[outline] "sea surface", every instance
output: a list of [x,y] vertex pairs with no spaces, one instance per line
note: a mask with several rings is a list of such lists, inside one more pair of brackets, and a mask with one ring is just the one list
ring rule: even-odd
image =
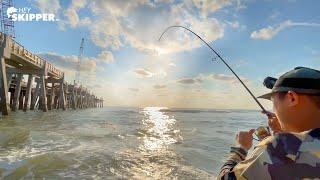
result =
[[15,112],[6,117],[0,117],[0,179],[214,179],[217,175],[222,164],[225,159],[230,146],[234,144],[234,138],[237,131],[250,129],[266,123],[265,117],[257,111],[235,110],[180,109],[172,109],[157,107],[135,108],[106,107],[92,109],[43,112],[38,111],[22,112]]

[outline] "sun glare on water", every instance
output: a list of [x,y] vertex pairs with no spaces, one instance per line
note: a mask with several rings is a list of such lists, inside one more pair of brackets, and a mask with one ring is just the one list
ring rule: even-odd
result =
[[152,150],[152,151],[165,149],[168,145],[178,142],[176,141],[178,140],[174,138],[174,134],[178,132],[178,130],[174,130],[173,127],[175,125],[176,121],[175,119],[171,118],[163,112],[160,110],[166,109],[168,109],[164,107],[147,107],[143,109],[144,117],[145,117],[142,121],[143,125],[144,125],[150,128],[147,129],[147,135],[143,137],[143,143],[140,148],[144,149],[145,150]]

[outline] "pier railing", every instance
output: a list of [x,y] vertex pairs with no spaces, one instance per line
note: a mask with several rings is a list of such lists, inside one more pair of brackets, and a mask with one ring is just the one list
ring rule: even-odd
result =
[[63,72],[59,70],[50,63],[37,55],[36,55],[29,51],[16,41],[12,40],[11,47],[11,52],[15,55],[19,55],[20,57],[24,57],[24,60],[42,69],[46,61],[48,73],[50,73],[57,77],[57,78],[61,78],[62,77],[64,73]]

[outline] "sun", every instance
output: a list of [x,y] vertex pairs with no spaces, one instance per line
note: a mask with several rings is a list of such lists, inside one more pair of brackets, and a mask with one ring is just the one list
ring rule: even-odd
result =
[[158,47],[155,48],[155,52],[159,57],[161,55],[168,54],[168,50],[164,48]]

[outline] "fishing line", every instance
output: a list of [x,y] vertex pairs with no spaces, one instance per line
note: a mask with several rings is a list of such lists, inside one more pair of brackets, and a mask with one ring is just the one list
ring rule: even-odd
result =
[[[165,30],[161,35],[159,39],[159,41],[161,40],[163,36],[169,29],[174,28],[182,28],[190,32],[197,37],[211,49],[214,53],[227,67],[235,76],[240,82],[247,91],[255,101],[262,110],[262,112],[268,116],[270,116],[267,114],[270,114],[266,110],[254,95],[251,91],[244,83],[231,67],[229,65],[220,55],[217,51],[216,51],[202,38],[197,34],[191,30],[183,26],[177,25],[173,26],[170,26],[167,28]],[[211,59],[214,61],[215,61],[216,58]]]

